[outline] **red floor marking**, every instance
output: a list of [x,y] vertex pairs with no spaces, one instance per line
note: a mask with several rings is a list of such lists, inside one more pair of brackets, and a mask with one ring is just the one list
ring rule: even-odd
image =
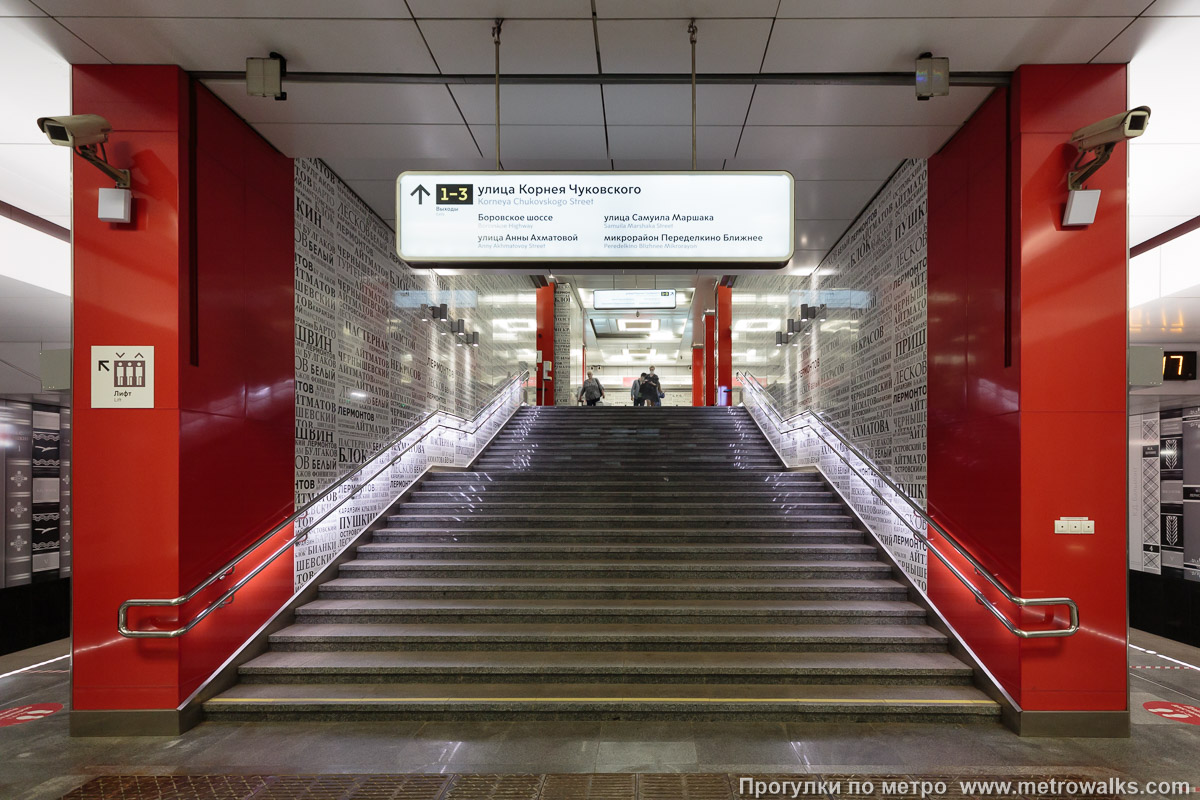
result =
[[1144,709],[1159,716],[1176,721],[1194,725],[1200,725],[1200,707],[1190,705],[1160,701],[1150,701],[1143,704]]
[[0,710],[0,727],[16,725],[44,718],[61,710],[63,705],[55,703],[43,703],[39,704],[21,706]]

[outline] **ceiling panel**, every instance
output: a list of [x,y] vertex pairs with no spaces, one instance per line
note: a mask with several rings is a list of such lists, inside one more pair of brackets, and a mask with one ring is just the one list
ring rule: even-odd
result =
[[596,10],[598,18],[654,18],[677,17],[705,19],[710,18],[729,18],[760,17],[772,19],[775,15],[779,0],[738,0],[734,2],[727,0],[596,0]]
[[120,63],[175,63],[189,70],[245,70],[245,57],[278,52],[287,57],[289,69],[299,71],[432,72],[436,70],[414,22],[407,20],[195,19],[84,18],[70,17],[60,20],[67,28],[110,60]]
[[[813,268],[817,267],[825,256],[828,248],[814,249],[801,249],[798,245],[792,258],[782,272],[786,274],[809,274]],[[771,274],[765,272],[762,274]]]
[[[505,157],[503,161],[504,170],[517,172],[540,171],[585,172],[612,172],[612,162],[606,158],[588,159],[584,158],[561,160],[556,159]],[[494,170],[494,161],[489,163],[488,170]]]
[[928,51],[950,58],[951,70],[974,71],[1011,70],[1024,63],[1081,63],[1089,61],[1129,23],[1129,18],[962,18],[777,20],[764,66],[766,72],[911,71],[916,55]]
[[875,181],[796,181],[795,186],[795,215],[797,219],[838,220],[855,217],[878,190],[880,184]]
[[[578,85],[568,86],[546,85],[501,85],[501,119],[503,124],[604,125],[604,112],[600,85]],[[495,124],[495,86],[479,85],[453,85],[451,89],[467,121],[472,124]]]
[[1200,16],[1200,0],[1156,0],[1144,14],[1148,16]]
[[[595,41],[590,20],[511,20],[503,26],[500,54],[501,74],[564,73],[596,73]],[[477,20],[421,20],[421,31],[441,70],[447,73],[495,74],[495,56],[492,35],[493,19]]]
[[288,157],[320,157],[332,160],[339,157],[358,158],[415,158],[476,159],[480,154],[464,125],[315,124],[293,124],[264,123],[253,126]]
[[965,121],[991,92],[990,88],[954,87],[948,96],[919,101],[912,86],[761,85],[756,88],[747,124],[766,125],[959,125]]
[[[691,51],[688,32],[688,17],[680,19],[636,20],[602,20],[598,22],[598,36],[604,72],[682,73],[691,70]],[[696,52],[697,72],[758,72],[771,30],[771,19],[710,20],[697,21],[699,31]]]
[[[610,154],[613,159],[686,159],[691,161],[691,125],[669,126],[623,126],[609,125],[609,144]],[[733,157],[741,130],[740,126],[698,126],[697,131],[697,157],[704,159],[725,159]]]
[[338,0],[334,3],[324,0],[206,0],[199,2],[195,0],[38,0],[38,5],[49,14],[56,16],[113,17],[145,17],[316,18],[358,18],[385,19],[410,17],[404,3],[391,0]]
[[[1181,215],[1189,217],[1200,216],[1200,143],[1188,144],[1152,144],[1140,143],[1129,146],[1129,202],[1131,215],[1144,216]],[[1163,185],[1161,178],[1164,174],[1171,176],[1170,185]],[[1154,132],[1152,128],[1148,128],[1146,138]]]
[[44,16],[44,13],[31,3],[30,0],[0,0],[0,16]]
[[795,223],[795,245],[797,249],[811,249],[823,252],[834,246],[848,227],[854,216],[862,209],[861,205],[851,216],[845,219],[797,219]]
[[556,18],[569,18],[592,19],[589,0],[408,0],[408,6],[417,18],[443,18],[504,19],[537,18],[549,19]]
[[348,186],[382,218],[394,218],[396,209],[396,185],[395,180],[380,179],[382,180],[355,180],[347,181]]
[[743,141],[743,150],[738,157],[727,162],[725,166],[726,170],[765,170],[780,169],[787,170],[798,180],[876,180],[881,182],[894,172],[900,159],[888,158],[864,158],[848,157],[844,158],[806,159],[796,156],[786,156],[782,158],[762,158],[749,154]]
[[282,102],[269,98],[248,96],[244,81],[207,81],[206,85],[241,116],[249,122],[335,123],[339,122],[384,123],[461,124],[462,118],[448,89],[443,85],[405,84],[354,84],[290,83],[286,86],[287,100]]
[[[687,85],[609,85],[604,88],[604,106],[609,124],[624,125],[691,125],[691,87]],[[699,125],[740,125],[744,123],[754,87],[747,85],[698,85],[697,90],[697,120]]]
[[782,163],[792,159],[852,159],[858,154],[869,153],[878,158],[927,158],[938,150],[956,130],[957,126],[892,127],[746,126],[738,153],[755,159],[776,160]]
[[[607,159],[604,126],[501,125],[501,158],[566,160],[571,159]],[[494,128],[490,126],[471,126],[483,157],[495,158],[495,137]]]
[[71,209],[71,149],[45,144],[0,144],[0,199],[31,213],[69,228]]
[[[955,0],[952,10],[956,17],[1055,17],[1136,16],[1147,6],[1147,0]],[[781,0],[778,18],[858,18],[935,17],[947,15],[950,10],[945,0],[842,0]]]
[[[0,15],[0,63],[6,63],[18,54],[22,59],[36,50],[42,59],[49,55],[53,55],[70,64],[106,63],[107,59],[57,22],[48,17],[12,17]],[[32,63],[24,63],[21,68],[22,72],[33,67]],[[22,74],[9,71],[5,76],[10,78]]]
[[[690,157],[683,158],[651,159],[623,159],[614,161],[616,169],[622,171],[645,172],[674,171],[688,171],[692,169]],[[697,159],[697,170],[719,171],[723,169],[725,159]]]
[[449,159],[389,157],[367,158],[349,156],[325,158],[327,165],[344,180],[379,180],[386,179],[394,181],[402,172],[412,170],[441,171],[460,171],[489,170],[494,168],[494,160],[481,158],[477,154],[472,158],[453,158]]

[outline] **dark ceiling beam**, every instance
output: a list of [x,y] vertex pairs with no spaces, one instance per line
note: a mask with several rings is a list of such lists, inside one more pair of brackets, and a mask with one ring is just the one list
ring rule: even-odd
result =
[[[696,75],[696,84],[764,85],[915,86],[914,72],[823,72],[819,73],[709,73]],[[289,71],[284,78],[284,83],[401,84],[434,84],[445,85],[494,84],[497,76],[490,74],[377,73],[369,72],[305,72]],[[622,73],[582,74],[513,74],[500,76],[500,83],[511,85],[652,85],[691,84],[691,73]],[[951,72],[950,85],[984,87],[1007,86],[1011,80],[1011,72]],[[200,80],[245,81],[245,73],[241,71],[197,71],[190,74]]]
[[0,200],[0,217],[4,217],[68,243],[72,242],[70,230],[4,201]]

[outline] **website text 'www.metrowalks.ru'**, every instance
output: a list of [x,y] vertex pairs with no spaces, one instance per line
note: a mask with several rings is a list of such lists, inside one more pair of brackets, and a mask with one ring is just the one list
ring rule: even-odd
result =
[[805,798],[822,795],[834,798],[844,795],[858,797],[868,796],[887,797],[936,798],[952,792],[971,797],[1043,797],[1070,798],[1193,795],[1198,789],[1188,781],[1133,781],[1115,777],[1101,778],[1073,777],[1069,778],[1029,777],[1019,779],[973,778],[968,776],[930,779],[840,776],[836,779],[825,779],[815,776],[791,779],[764,779],[742,776],[738,780],[738,796],[746,798]]

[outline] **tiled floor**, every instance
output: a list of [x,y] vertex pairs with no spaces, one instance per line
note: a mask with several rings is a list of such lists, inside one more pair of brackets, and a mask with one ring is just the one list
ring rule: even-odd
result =
[[[69,738],[66,711],[43,719],[0,729],[0,799],[9,800],[55,799],[99,775],[159,774],[438,773],[700,772],[742,775],[793,773],[1014,774],[1118,774],[1137,780],[1184,780],[1200,786],[1200,727],[1159,717],[1141,709],[1144,701],[1163,700],[1200,705],[1200,670],[1153,668],[1179,665],[1168,657],[1200,666],[1200,651],[1134,631],[1130,653],[1133,736],[1129,739],[1021,739],[999,725],[863,724],[556,722],[524,723],[431,723],[203,724],[179,738]],[[16,675],[0,679],[0,709],[41,702],[68,702],[67,659]],[[67,653],[66,641],[0,659],[0,674]]]

